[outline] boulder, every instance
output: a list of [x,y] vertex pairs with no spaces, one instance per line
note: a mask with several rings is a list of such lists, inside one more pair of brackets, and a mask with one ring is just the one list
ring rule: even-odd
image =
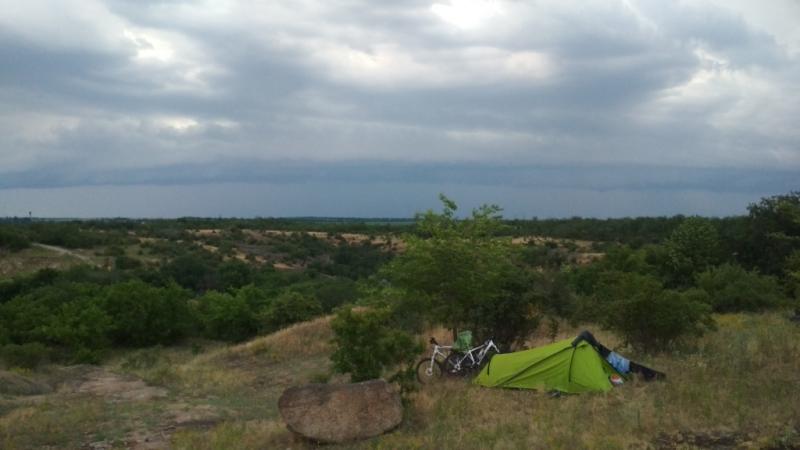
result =
[[278,404],[281,415],[290,430],[306,438],[322,443],[341,443],[374,437],[397,427],[402,421],[403,410],[399,393],[397,389],[383,380],[372,380],[364,382],[349,384],[311,384],[287,389],[280,398]]

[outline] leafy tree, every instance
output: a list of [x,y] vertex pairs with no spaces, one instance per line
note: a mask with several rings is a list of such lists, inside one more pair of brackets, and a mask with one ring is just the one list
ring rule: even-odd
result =
[[356,312],[349,308],[345,308],[338,313],[331,324],[334,334],[334,342],[336,349],[331,356],[334,370],[341,373],[350,373],[353,382],[378,378],[389,368],[400,366],[410,367],[416,357],[422,350],[421,345],[411,335],[392,326],[391,312],[387,309],[373,309]]
[[417,216],[417,235],[406,236],[406,250],[387,265],[382,273],[395,285],[407,291],[410,297],[426,297],[430,306],[429,317],[433,321],[442,323],[453,330],[454,338],[459,328],[469,327],[478,330],[494,329],[494,334],[498,333],[497,324],[503,322],[495,315],[479,314],[475,311],[504,311],[507,324],[516,316],[534,320],[529,314],[529,305],[520,301],[509,301],[509,295],[513,295],[514,281],[522,276],[520,268],[514,264],[510,239],[494,237],[502,226],[499,214],[501,210],[497,205],[484,205],[472,211],[471,217],[463,220],[456,219],[457,205],[442,194],[443,211],[439,214],[430,210]]
[[746,240],[743,244],[738,256],[745,266],[758,268],[762,273],[778,276],[784,275],[787,258],[795,251],[800,250],[800,191],[795,191],[788,194],[763,198],[757,203],[749,205],[749,227]]
[[786,276],[790,294],[794,296],[795,299],[800,299],[800,250],[796,250],[786,258]]
[[719,261],[720,245],[717,232],[713,225],[706,219],[695,217],[691,217],[683,221],[670,235],[664,245],[667,254],[666,269],[668,283],[673,286],[683,287],[692,285],[695,275],[705,270]]
[[780,286],[774,277],[764,276],[754,272],[747,271],[739,265],[725,264],[718,267],[712,268],[698,275],[697,285],[709,295],[709,302],[716,312],[758,311],[786,304],[786,299],[782,294]]

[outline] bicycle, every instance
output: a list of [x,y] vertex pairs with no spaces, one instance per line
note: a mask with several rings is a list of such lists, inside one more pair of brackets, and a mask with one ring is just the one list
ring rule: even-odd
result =
[[435,338],[431,337],[429,342],[433,347],[433,351],[431,357],[420,360],[416,367],[416,372],[418,380],[423,384],[428,384],[441,377],[443,372],[442,367],[442,363],[447,359],[448,355],[452,350],[452,346],[445,346],[439,345]]
[[472,371],[482,368],[484,362],[488,362],[494,354],[501,353],[494,341],[490,338],[480,345],[469,350],[464,353],[453,352],[444,360],[444,370],[447,375],[452,376],[465,375]]

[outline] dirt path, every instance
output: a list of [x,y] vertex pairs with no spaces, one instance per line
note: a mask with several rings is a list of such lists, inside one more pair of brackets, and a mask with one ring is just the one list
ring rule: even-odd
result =
[[88,257],[80,254],[68,249],[61,247],[49,245],[38,243],[32,243],[33,246],[44,249],[56,252],[60,254],[69,256],[74,257],[86,263],[97,266],[98,264],[94,261]]

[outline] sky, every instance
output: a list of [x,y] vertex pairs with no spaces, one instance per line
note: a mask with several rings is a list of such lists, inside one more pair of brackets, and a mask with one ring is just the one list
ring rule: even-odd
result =
[[294,0],[290,1],[88,0],[0,0],[0,216],[72,217],[293,216],[408,217],[421,210],[438,207],[438,193],[446,193],[466,211],[483,203],[500,204],[508,217],[610,217],[677,214],[719,216],[746,213],[747,204],[800,187],[800,0],[684,0],[680,1],[592,0]]

